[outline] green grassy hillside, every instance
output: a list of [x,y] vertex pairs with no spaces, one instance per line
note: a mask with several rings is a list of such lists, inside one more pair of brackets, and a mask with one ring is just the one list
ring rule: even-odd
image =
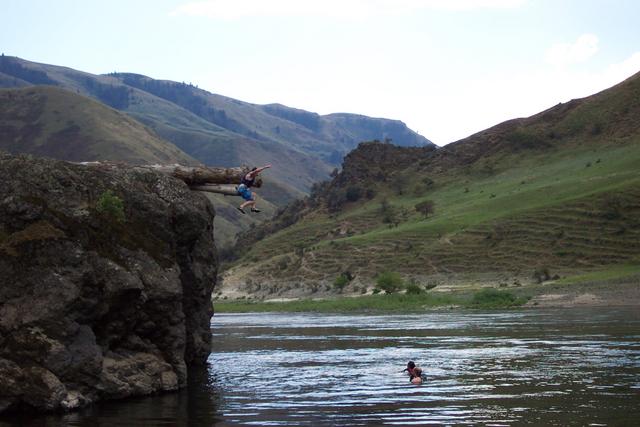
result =
[[[640,266],[640,120],[640,74],[617,86],[591,97],[560,105],[529,118],[510,121],[437,150],[388,147],[379,143],[363,144],[345,159],[343,171],[329,183],[317,188],[313,196],[243,237],[241,247],[252,248],[227,267],[224,286],[231,295],[316,295],[339,292],[333,283],[341,275],[352,279],[341,291],[358,293],[372,289],[377,275],[386,271],[400,272],[404,279],[448,289],[489,284],[510,287],[561,277],[570,282],[572,277],[588,276],[600,271],[603,278],[625,266]],[[433,211],[426,216],[415,207],[424,201],[432,201]]]
[[31,86],[20,89],[0,89],[0,149],[13,153],[25,153],[73,161],[88,161],[103,160],[124,161],[136,164],[149,163],[170,163],[197,164],[198,162],[173,145],[162,139],[150,129],[128,116],[97,101],[60,88],[49,86]]

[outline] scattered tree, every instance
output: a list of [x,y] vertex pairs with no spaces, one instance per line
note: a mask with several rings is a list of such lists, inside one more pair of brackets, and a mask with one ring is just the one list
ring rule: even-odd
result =
[[374,198],[376,194],[375,190],[368,188],[366,191],[365,195],[368,200],[369,198],[369,200]]
[[382,290],[389,294],[396,292],[404,286],[404,282],[400,274],[396,272],[391,272],[387,271],[379,274],[376,280],[377,288]]
[[392,226],[397,227],[400,221],[397,209],[386,200],[388,199],[383,199],[380,204],[380,213],[382,218],[382,222],[388,224]]
[[426,218],[430,215],[432,215],[435,211],[435,202],[432,200],[426,200],[424,201],[419,203],[415,205],[415,207],[416,211],[422,214],[423,214],[424,218]]
[[350,202],[354,202],[360,199],[363,194],[363,190],[360,186],[354,185],[356,186],[351,186],[347,188],[346,193],[346,199]]

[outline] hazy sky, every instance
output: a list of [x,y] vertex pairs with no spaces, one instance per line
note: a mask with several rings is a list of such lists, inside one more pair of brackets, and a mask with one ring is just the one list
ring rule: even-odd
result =
[[275,102],[320,113],[347,112],[398,119],[441,146],[510,118],[532,115],[555,104],[603,90],[640,70],[640,1],[606,0],[212,0],[201,1],[173,0],[138,1],[0,0],[0,51],[33,61],[66,66],[93,73],[135,72],[155,78],[189,82],[209,91],[259,104]]

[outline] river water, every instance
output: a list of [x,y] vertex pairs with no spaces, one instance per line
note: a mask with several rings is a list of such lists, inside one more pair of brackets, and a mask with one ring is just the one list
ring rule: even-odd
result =
[[[177,393],[103,404],[70,414],[23,420],[21,425],[167,425],[291,425],[314,426],[447,425],[640,425],[640,309],[590,308],[481,312],[449,311],[404,315],[234,314],[215,315],[212,321],[213,346],[208,368],[191,372],[192,380],[189,388]],[[425,380],[422,386],[411,385],[401,372],[409,359],[423,367]]]

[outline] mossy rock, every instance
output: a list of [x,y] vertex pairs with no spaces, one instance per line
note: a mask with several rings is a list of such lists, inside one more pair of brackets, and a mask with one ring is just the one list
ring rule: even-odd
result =
[[31,224],[24,229],[9,235],[3,232],[4,238],[0,234],[0,241],[2,241],[1,250],[7,254],[13,256],[20,256],[19,247],[26,243],[65,238],[67,236],[63,231],[56,228],[47,221],[42,220]]

